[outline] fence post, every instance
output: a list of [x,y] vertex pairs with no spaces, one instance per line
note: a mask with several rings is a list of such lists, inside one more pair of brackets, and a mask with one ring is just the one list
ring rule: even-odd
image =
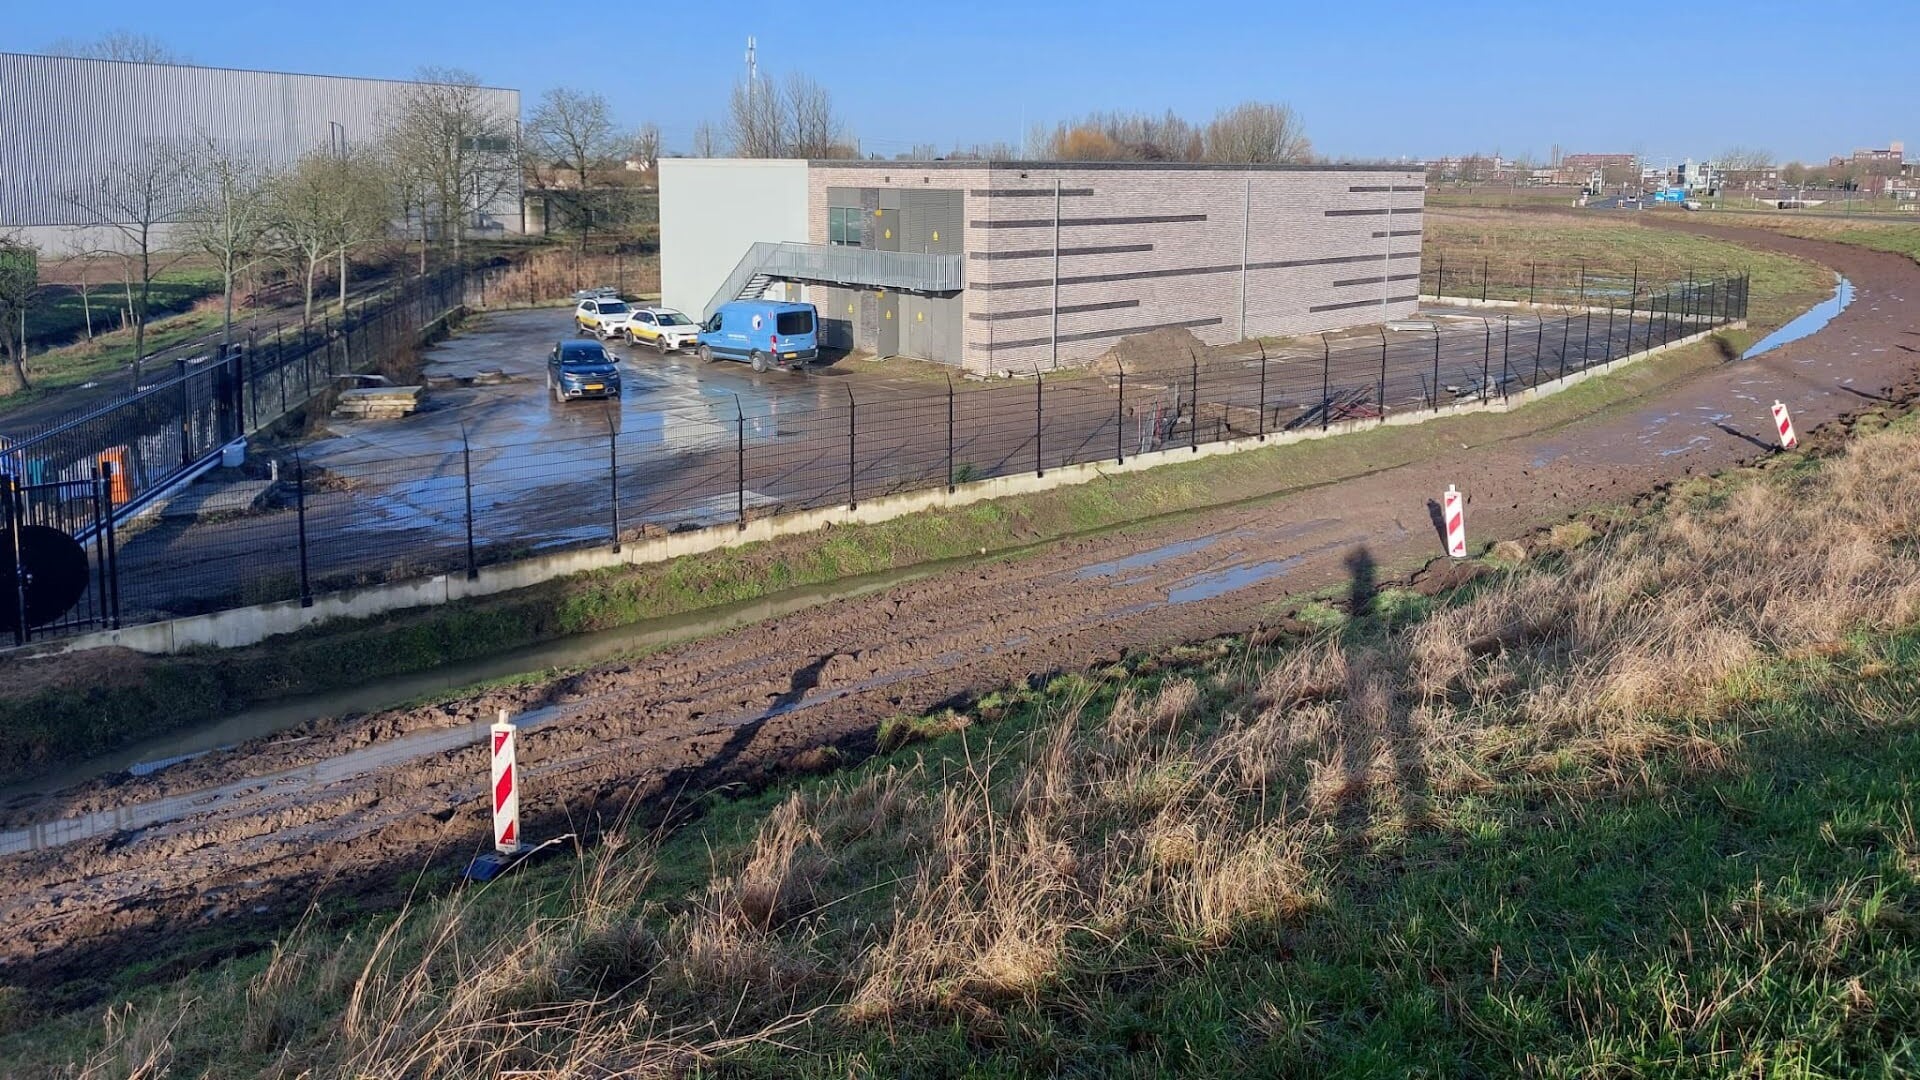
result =
[[99,611],[101,626],[105,628],[110,627],[107,611],[107,561],[104,548],[105,518],[111,511],[107,493],[101,478],[101,466],[97,464],[90,468],[92,504],[94,525],[95,588],[96,592],[95,603]]
[[1440,364],[1441,342],[1440,332],[1436,324],[1434,331],[1434,346],[1432,364],[1432,384],[1430,388],[1430,400],[1433,411],[1437,412],[1440,406],[1439,399],[1440,383]]
[[1379,329],[1381,341],[1381,361],[1378,382],[1378,405],[1381,421],[1385,421],[1387,413],[1387,404],[1385,398],[1388,361],[1388,342],[1386,329],[1384,323]]
[[1529,259],[1529,285],[1528,302],[1529,306],[1534,305],[1536,293],[1536,275],[1537,267],[1534,261]]
[[1578,294],[1580,303],[1585,306],[1585,287],[1586,267],[1584,258],[1580,261],[1579,272],[1579,277]]
[[1583,331],[1583,351],[1581,369],[1585,369],[1591,365],[1590,347],[1591,335],[1592,313],[1589,307],[1585,314],[1585,323]]
[[465,503],[466,575],[468,580],[476,580],[478,576],[475,537],[475,526],[470,446],[467,429],[463,421],[461,426],[463,457],[463,483]]
[[26,644],[28,637],[28,628],[26,593],[28,576],[21,555],[20,530],[22,507],[19,482],[10,474],[0,474],[0,496],[4,497],[9,549],[8,558],[12,565],[14,588],[14,596],[7,598],[14,607],[15,623],[13,630],[14,645],[18,646]]
[[1563,317],[1563,334],[1559,352],[1560,379],[1564,379],[1566,375],[1566,356],[1570,333],[1570,317]]
[[1323,392],[1321,409],[1322,417],[1322,428],[1323,432],[1328,430],[1330,423],[1330,343],[1327,335],[1324,331],[1321,335],[1323,343]]
[[1444,255],[1441,255],[1438,260],[1436,290],[1434,294],[1437,302],[1444,293],[1445,267]]
[[1483,255],[1483,265],[1481,299],[1484,303],[1488,298],[1488,284],[1490,273],[1490,258]]
[[1606,336],[1606,343],[1604,364],[1611,365],[1613,358],[1613,343],[1614,327],[1617,304],[1610,299],[1609,304],[1609,313]]
[[1118,375],[1118,383],[1115,414],[1116,426],[1116,464],[1125,464],[1124,444],[1124,383],[1125,375],[1123,365],[1117,358],[1115,364]]
[[299,577],[299,593],[300,603],[303,608],[313,606],[313,596],[311,591],[303,461],[296,451],[295,459],[296,503],[298,538]]
[[100,467],[106,495],[106,511],[104,515],[104,528],[106,540],[106,561],[111,573],[109,584],[109,595],[112,617],[112,628],[119,629],[120,622],[119,572],[117,562],[117,533],[112,494],[112,480],[114,473],[114,465],[104,462]]
[[946,459],[947,489],[950,494],[956,490],[955,435],[955,392],[951,375],[947,375],[947,402]]
[[1541,366],[1544,349],[1544,315],[1536,313],[1536,341],[1533,385],[1537,388],[1540,383]]
[[1632,346],[1635,329],[1634,323],[1637,311],[1637,273],[1636,275],[1635,289],[1630,293],[1630,299],[1627,326],[1627,338],[1625,355],[1630,356],[1634,353]]
[[738,396],[736,393],[737,435],[737,520],[739,530],[744,531],[747,526],[745,499],[745,432],[744,413]]
[[622,550],[619,505],[617,442],[618,430],[613,406],[609,405],[607,409],[609,440],[610,521],[612,541],[611,552],[618,553]]
[[1489,400],[1491,336],[1490,322],[1483,317],[1483,367],[1480,398],[1483,405]]
[[1190,449],[1197,452],[1199,417],[1199,395],[1198,391],[1199,383],[1198,354],[1195,352],[1190,354],[1192,362],[1191,374],[1192,382],[1192,399],[1190,405]]
[[1036,445],[1035,456],[1037,477],[1044,477],[1044,470],[1042,452],[1043,424],[1043,376],[1036,367],[1035,376],[1036,398]]
[[1693,270],[1689,270],[1686,291],[1683,296],[1682,317],[1683,329],[1690,330],[1693,317],[1697,314],[1697,305],[1695,297],[1695,278]]
[[181,464],[183,468],[191,464],[193,460],[192,433],[192,405],[191,380],[187,375],[184,359],[181,364],[181,373],[179,377],[180,391],[180,415],[179,424],[181,439]]
[[846,387],[849,404],[848,433],[848,448],[847,501],[849,510],[857,509],[857,501],[855,487],[856,469],[857,403],[851,385]]
[[1265,436],[1265,404],[1268,375],[1268,363],[1265,354],[1264,341],[1260,345],[1260,373],[1257,406],[1256,430],[1259,440],[1264,442]]
[[1509,394],[1508,387],[1511,381],[1510,364],[1510,343],[1511,315],[1506,313],[1503,317],[1503,374],[1501,386],[1502,390],[1503,402],[1508,400]]

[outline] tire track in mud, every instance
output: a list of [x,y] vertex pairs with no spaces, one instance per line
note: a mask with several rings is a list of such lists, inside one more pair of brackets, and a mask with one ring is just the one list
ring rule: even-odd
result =
[[[879,721],[1050,672],[1082,669],[1133,650],[1253,628],[1289,596],[1350,581],[1357,565],[1398,566],[1440,554],[1428,504],[1451,482],[1466,492],[1473,539],[1515,535],[1597,503],[1617,503],[1663,484],[1756,457],[1773,395],[1791,401],[1804,432],[1848,414],[1905,382],[1914,370],[1920,267],[1894,256],[1769,234],[1694,227],[1826,263],[1853,279],[1856,302],[1823,331],[1756,360],[1724,364],[1664,389],[1657,397],[1558,427],[1288,495],[1112,534],[1068,541],[1012,561],[969,565],[536,686],[496,689],[453,703],[310,724],[305,730],[116,785],[92,784],[12,809],[9,823],[100,813],[106,831],[71,843],[0,857],[0,918],[13,931],[0,947],[0,981],[45,985],[140,956],[171,935],[206,925],[286,926],[317,894],[350,894],[374,905],[404,894],[412,869],[486,844],[483,750],[459,742],[500,708],[536,716],[520,747],[531,836],[582,830],[630,805],[659,808],[724,783],[753,783],[828,744],[864,752]],[[146,814],[158,802],[176,813]]]

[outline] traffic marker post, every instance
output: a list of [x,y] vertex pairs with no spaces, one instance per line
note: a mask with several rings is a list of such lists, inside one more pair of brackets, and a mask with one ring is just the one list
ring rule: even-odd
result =
[[522,838],[519,816],[519,774],[516,761],[517,725],[509,720],[506,710],[501,709],[495,724],[489,728],[491,817],[495,851],[479,856],[467,867],[466,878],[471,881],[488,882],[511,868],[530,850]]
[[1780,440],[1783,449],[1794,449],[1797,445],[1797,439],[1788,409],[1782,402],[1776,400],[1772,407],[1772,415]]
[[1464,499],[1453,484],[1449,486],[1443,497],[1443,515],[1449,557],[1455,558],[1464,558],[1468,555],[1464,522]]

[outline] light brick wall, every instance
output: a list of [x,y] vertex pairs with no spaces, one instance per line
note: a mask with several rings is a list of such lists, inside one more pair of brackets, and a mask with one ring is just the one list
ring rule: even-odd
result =
[[[1207,344],[1332,330],[1411,315],[1416,305],[1425,175],[1418,167],[1225,169],[1152,166],[876,163],[856,165],[817,164],[809,170],[808,211],[811,242],[827,243],[827,188],[947,187],[965,191],[967,267],[963,335],[966,368],[986,374],[1088,363],[1129,333],[1182,323]],[[1058,346],[1054,346],[1055,181],[1059,181]]]

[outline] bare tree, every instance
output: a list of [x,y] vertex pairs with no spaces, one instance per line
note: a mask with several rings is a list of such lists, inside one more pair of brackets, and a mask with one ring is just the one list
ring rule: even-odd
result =
[[133,385],[139,387],[144,357],[146,324],[154,278],[179,258],[160,247],[160,224],[177,220],[190,198],[187,182],[187,158],[177,146],[156,140],[130,148],[125,159],[111,166],[88,186],[66,196],[67,201],[86,216],[86,223],[118,234],[117,252],[122,259],[129,319],[134,329]]
[[73,230],[66,235],[62,244],[61,259],[64,266],[78,269],[72,275],[73,287],[82,301],[84,327],[87,339],[92,340],[95,335],[93,319],[91,294],[97,284],[93,281],[93,271],[102,261],[112,258],[114,254],[89,243],[85,230]]
[[470,218],[513,189],[519,172],[517,141],[513,117],[501,114],[470,73],[455,69],[423,68],[401,93],[385,121],[387,151],[399,167],[418,178],[424,204],[444,240],[451,244],[454,263],[462,261],[464,239]]
[[0,345],[8,359],[16,392],[31,389],[25,365],[24,315],[36,298],[38,290],[38,251],[32,244],[0,234]]
[[1780,176],[1781,181],[1791,187],[1800,187],[1808,181],[1809,167],[1800,161],[1792,161],[1781,167]]
[[1296,112],[1288,105],[1280,103],[1247,102],[1219,112],[1205,131],[1206,158],[1211,161],[1251,164],[1293,163],[1312,160],[1312,148]]
[[695,158],[712,158],[720,155],[719,136],[712,122],[703,120],[693,130],[691,152]]
[[157,64],[184,64],[189,62],[187,57],[151,36],[122,29],[107,32],[94,39],[84,40],[62,38],[49,45],[44,51],[48,55]]
[[550,168],[570,180],[574,191],[573,214],[583,247],[593,222],[592,174],[620,152],[622,142],[615,129],[606,100],[599,94],[556,88],[548,91],[529,119],[526,128],[530,154],[534,157],[536,175]]
[[[267,235],[275,251],[292,263],[304,282],[303,320],[311,321],[318,268],[342,255],[347,249],[380,236],[393,216],[395,201],[389,175],[368,156],[314,151],[267,182]],[[341,303],[345,303],[345,274],[340,283]]]
[[749,158],[775,158],[787,156],[792,139],[791,118],[785,97],[768,79],[756,78],[739,81],[734,85],[729,103],[727,134],[734,156]]
[[858,152],[847,132],[844,122],[835,112],[830,93],[817,81],[801,72],[788,74],[784,88],[785,96],[786,126],[790,137],[785,156],[809,159],[842,159],[856,157]]
[[1052,131],[1038,130],[1033,141],[1041,158],[1060,160],[1192,161],[1202,159],[1204,144],[1200,130],[1170,110],[1159,115],[1122,112],[1092,112],[1081,118],[1059,124]]
[[234,285],[238,276],[254,263],[262,252],[267,223],[262,171],[253,159],[203,133],[198,137],[191,156],[192,194],[180,218],[186,242],[213,257],[221,271],[223,296],[222,356],[232,341]]
[[661,131],[656,123],[647,122],[640,125],[629,138],[629,160],[639,162],[642,171],[650,178],[654,175],[661,150]]

